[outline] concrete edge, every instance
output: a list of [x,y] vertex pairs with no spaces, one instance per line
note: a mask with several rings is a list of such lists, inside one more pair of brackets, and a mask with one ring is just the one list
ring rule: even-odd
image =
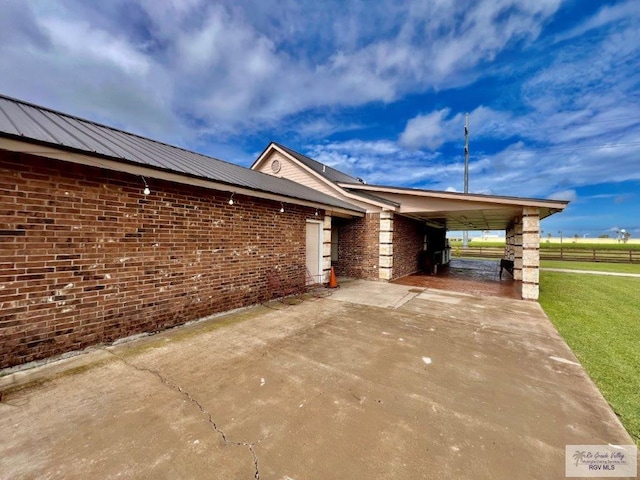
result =
[[[623,424],[619,416],[604,395],[573,350],[562,335],[560,333],[542,306],[537,302],[540,311],[546,320],[550,329],[552,329],[560,340],[571,354],[576,365],[575,366],[581,370],[585,379],[597,393],[602,403],[607,406],[612,415],[611,416],[616,425],[627,437],[628,441],[627,445],[636,445],[636,442],[629,432]],[[550,356],[549,359],[553,359]]]
[[219,320],[225,317],[231,317],[254,310],[258,311],[263,305],[257,304],[214,314],[184,323],[161,331],[136,334],[118,339],[110,343],[91,346],[85,349],[68,352],[58,356],[35,361],[9,368],[0,371],[0,400],[2,395],[13,391],[48,382],[65,375],[85,371],[117,359],[108,351],[114,348],[135,345],[142,346],[146,342],[155,342],[160,335],[183,331],[208,322]]

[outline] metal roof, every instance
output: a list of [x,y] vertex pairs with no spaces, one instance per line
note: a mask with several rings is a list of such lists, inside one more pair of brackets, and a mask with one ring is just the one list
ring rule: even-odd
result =
[[[364,212],[362,208],[340,200],[289,180],[272,176],[217,159],[90,121],[5,96],[0,95],[0,135],[28,141],[48,144],[67,149],[141,165],[194,177],[202,178],[226,184],[303,200],[353,211]],[[345,181],[352,182],[357,180],[344,174]]]
[[[323,164],[283,145],[272,141],[272,144],[278,147],[308,167],[321,176],[335,184],[344,183],[363,185],[367,185],[361,179],[350,176],[338,170]],[[346,191],[363,199],[396,207],[401,205],[396,202],[377,196],[369,192],[365,192],[355,189],[351,189],[345,188]]]
[[324,177],[328,180],[335,183],[341,182],[348,183],[359,183],[360,181],[358,178],[350,176],[340,171],[321,163],[283,145],[275,142],[272,143],[285,151],[309,168],[310,168],[320,175]]
[[[448,192],[401,187],[375,185],[349,184],[341,183],[341,187],[360,194],[365,192],[392,201],[396,201],[400,204],[397,213],[422,221],[437,223],[451,230],[501,230],[506,229],[513,219],[522,214],[522,208],[528,206],[537,207],[541,220],[567,207],[567,201],[489,195],[468,193]],[[412,196],[411,201],[404,204],[402,199],[406,196]]]
[[375,195],[371,193],[353,189],[345,189],[345,191],[357,196],[377,202],[386,204],[395,207],[400,207],[401,203],[397,202]]
[[372,192],[377,193],[402,193],[412,195],[437,197],[442,198],[450,198],[471,201],[482,201],[501,202],[526,206],[543,206],[562,209],[567,206],[570,202],[566,200],[558,200],[498,195],[488,194],[455,192],[413,188],[384,185],[353,183],[347,184],[341,182],[340,187],[351,190]]

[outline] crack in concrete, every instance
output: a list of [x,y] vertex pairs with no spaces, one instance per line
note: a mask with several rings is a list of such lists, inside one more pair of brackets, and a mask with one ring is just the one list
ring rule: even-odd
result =
[[252,443],[244,442],[236,442],[228,439],[224,431],[220,429],[214,420],[211,413],[208,412],[202,404],[187,391],[180,386],[171,382],[163,376],[160,372],[146,367],[142,367],[128,361],[123,357],[110,350],[105,350],[120,360],[126,365],[139,371],[153,374],[165,385],[183,395],[198,408],[202,415],[206,417],[208,422],[221,437],[225,444],[248,448],[252,455],[255,470],[254,479],[259,480],[260,478],[258,458],[255,447],[261,440]]
[[396,309],[400,308],[402,306],[412,300],[420,294],[413,292],[409,291],[408,293],[404,295],[401,299],[396,302],[391,308]]

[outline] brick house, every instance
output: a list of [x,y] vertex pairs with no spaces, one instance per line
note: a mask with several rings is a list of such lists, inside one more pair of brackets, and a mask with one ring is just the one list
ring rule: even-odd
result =
[[324,222],[332,215],[347,219],[365,216],[362,208],[285,179],[281,179],[7,97],[0,97],[0,369],[144,332],[156,331],[221,312],[269,299],[268,276],[275,272],[303,287],[308,264],[319,277],[331,260],[323,255]]
[[250,168],[275,176],[288,179],[365,209],[366,216],[353,218],[332,218],[331,223],[332,244],[331,259],[339,275],[387,281],[413,273],[418,269],[418,260],[422,251],[427,250],[446,257],[446,230],[506,230],[505,258],[514,260],[514,279],[522,282],[522,295],[524,299],[537,300],[539,291],[539,224],[540,220],[564,209],[569,202],[561,201],[436,191],[367,184],[361,179],[350,176],[299,153],[283,145],[271,142]]
[[427,248],[444,250],[446,229],[505,229],[508,233],[508,253],[515,259],[515,279],[523,281],[523,297],[538,298],[538,220],[564,208],[567,202],[462,194],[370,185],[272,142],[249,169],[11,98],[0,96],[0,369],[37,360],[140,333],[157,331],[220,312],[261,302],[272,297],[269,279],[277,275],[303,288],[308,272],[317,279],[326,279],[332,264],[341,276],[388,281],[417,271],[419,253]]

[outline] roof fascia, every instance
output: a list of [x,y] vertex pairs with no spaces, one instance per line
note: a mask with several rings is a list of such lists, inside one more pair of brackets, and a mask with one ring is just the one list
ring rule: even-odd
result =
[[506,205],[527,206],[547,208],[553,209],[559,211],[563,210],[569,203],[569,201],[535,199],[516,197],[506,197],[476,194],[468,194],[453,192],[442,192],[396,187],[380,186],[364,184],[354,184],[340,183],[339,186],[345,188],[383,193],[388,193],[402,195],[411,195],[420,197],[439,198],[464,201],[501,204]]
[[275,146],[274,142],[270,142],[267,146],[258,157],[255,161],[249,168],[252,170],[256,170],[256,169],[266,158],[271,148],[271,147],[275,147]]

